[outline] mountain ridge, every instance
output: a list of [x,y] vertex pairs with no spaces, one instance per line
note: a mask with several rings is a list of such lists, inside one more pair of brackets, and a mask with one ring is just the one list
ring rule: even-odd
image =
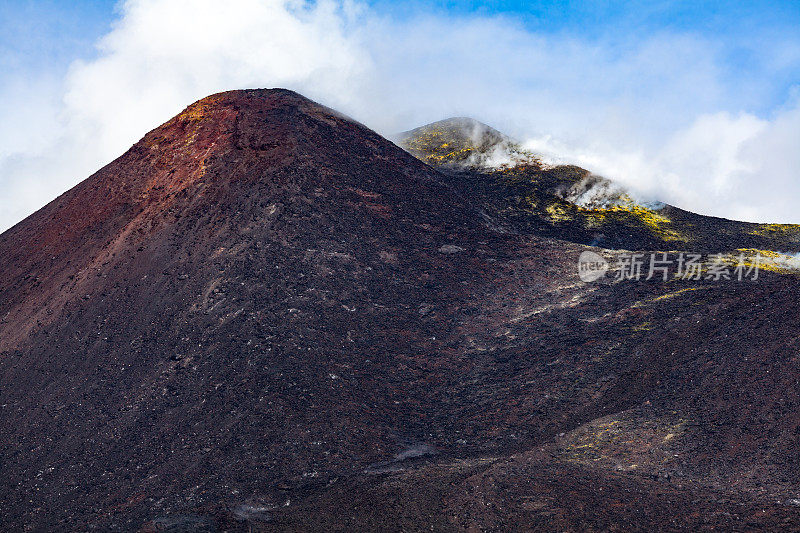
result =
[[531,232],[569,241],[607,248],[693,250],[709,253],[737,250],[762,250],[766,255],[777,254],[788,257],[800,252],[800,225],[747,223],[693,213],[665,203],[637,201],[619,184],[572,164],[547,165],[511,138],[473,119],[455,118],[435,122],[398,135],[399,145],[416,157],[441,171],[455,189],[481,200],[480,208],[498,223],[513,231]]

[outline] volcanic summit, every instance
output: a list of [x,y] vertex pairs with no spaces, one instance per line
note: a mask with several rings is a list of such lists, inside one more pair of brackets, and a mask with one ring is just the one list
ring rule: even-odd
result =
[[[0,236],[0,522],[9,530],[193,531],[506,530],[800,529],[800,452],[796,446],[800,424],[798,280],[793,268],[772,266],[755,281],[720,280],[583,283],[575,266],[582,251],[638,250],[645,254],[684,250],[733,255],[744,249],[771,256],[800,252],[799,227],[749,224],[699,216],[674,207],[639,205],[620,191],[609,204],[578,201],[600,179],[575,166],[547,167],[499,132],[462,118],[404,133],[397,146],[362,125],[289,90],[236,90],[204,98],[145,136],[125,154]],[[516,155],[497,164],[498,150]]]

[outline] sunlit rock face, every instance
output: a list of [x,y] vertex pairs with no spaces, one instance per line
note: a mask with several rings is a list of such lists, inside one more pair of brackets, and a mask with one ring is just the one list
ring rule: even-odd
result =
[[408,151],[428,164],[456,169],[465,168],[490,169],[521,164],[539,164],[539,159],[531,152],[526,150],[516,141],[494,129],[471,118],[459,117],[436,122],[398,135],[398,142]]

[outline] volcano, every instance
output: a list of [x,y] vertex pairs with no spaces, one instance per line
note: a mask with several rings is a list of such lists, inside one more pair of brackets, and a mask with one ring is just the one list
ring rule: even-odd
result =
[[[747,224],[696,215],[670,206],[641,206],[614,192],[613,202],[580,202],[600,180],[577,166],[547,167],[500,133],[463,119],[413,130],[394,144],[358,123],[288,90],[229,91],[200,100],[135,144],[127,153],[0,236],[0,523],[9,531],[203,531],[800,529],[800,321],[798,276],[790,266],[763,269],[757,280],[716,279],[582,282],[575,265],[581,252],[697,250],[729,255],[746,248],[772,256],[799,251],[797,226]],[[495,166],[499,148],[519,156]],[[453,157],[443,144],[462,143]]]

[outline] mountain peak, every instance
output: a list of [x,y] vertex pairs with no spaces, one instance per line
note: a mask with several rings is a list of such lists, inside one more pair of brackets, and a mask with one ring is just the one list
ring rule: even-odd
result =
[[[202,133],[230,138],[240,148],[262,149],[266,145],[274,145],[277,138],[290,133],[293,127],[308,126],[308,119],[333,123],[345,117],[291,90],[278,88],[274,89],[253,89],[226,91],[205,97],[193,103],[166,123],[147,134],[144,139],[146,145],[158,144],[159,140],[184,137],[179,141],[189,144],[203,137]],[[306,120],[295,121],[302,114]],[[258,138],[254,137],[254,130],[258,130]]]
[[[86,269],[123,257],[135,257],[151,243],[160,243],[154,235],[170,233],[177,224],[202,219],[211,232],[220,231],[204,217],[232,224],[232,213],[249,212],[252,221],[272,220],[270,213],[281,205],[295,205],[300,213],[328,193],[332,197],[330,209],[343,202],[379,215],[379,220],[399,216],[418,221],[446,205],[455,212],[452,220],[464,220],[456,201],[446,198],[448,191],[432,179],[433,170],[366,127],[285,88],[230,91],[203,98],[147,134],[128,151],[26,219],[0,235],[0,249],[6,253],[0,265],[7,275],[0,282],[0,298],[9,310],[21,305],[17,318],[29,325],[0,337],[0,352],[24,336],[40,310],[32,306],[25,307],[26,294],[17,279],[29,272],[43,272],[54,262],[71,266],[48,278],[48,298],[60,298],[38,323],[49,323],[75,295],[59,289],[64,283],[77,284],[76,264]],[[411,202],[417,193],[430,189],[422,201]],[[372,201],[372,197],[384,197],[384,203]],[[244,226],[252,222],[235,222]]]
[[[146,166],[147,181],[139,184],[147,190],[136,191],[137,198],[150,197],[154,194],[175,193],[203,182],[211,175],[216,180],[228,180],[232,174],[225,167],[229,168],[246,158],[257,157],[259,166],[276,169],[302,161],[341,159],[345,148],[358,144],[365,137],[378,144],[378,135],[345,116],[290,90],[278,88],[235,90],[210,95],[191,104],[173,118],[148,133],[121,158],[110,165],[129,167],[133,164]],[[216,172],[208,172],[211,166],[217,166]],[[107,177],[117,180],[116,174]]]
[[538,160],[533,154],[522,148],[520,144],[510,137],[487,125],[470,117],[452,117],[423,126],[400,134],[399,139],[401,145],[413,155],[431,165],[460,168],[483,168],[522,164],[538,164]]
[[253,106],[268,105],[310,106],[323,107],[292,90],[281,88],[260,88],[258,89],[244,89],[225,91],[209,95],[200,99],[186,107],[184,111],[177,115],[174,119],[196,119],[202,117],[206,112],[222,107],[231,106],[242,108]]
[[508,137],[490,126],[471,117],[463,116],[459,117],[450,117],[416,129],[420,129],[434,127],[440,127],[445,129],[450,128],[457,128],[461,130],[461,132],[467,132],[471,129],[481,132],[488,132],[499,137]]

